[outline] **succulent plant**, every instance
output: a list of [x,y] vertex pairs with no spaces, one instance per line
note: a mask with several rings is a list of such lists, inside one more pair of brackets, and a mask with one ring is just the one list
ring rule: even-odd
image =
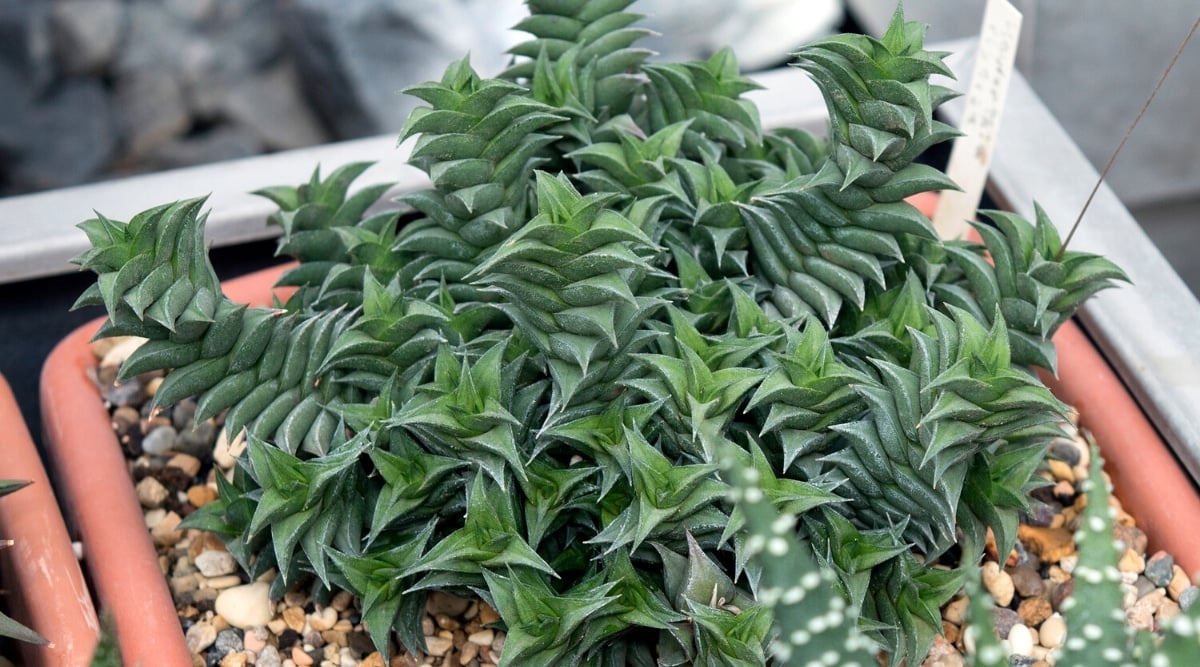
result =
[[[35,631],[0,611],[0,637],[8,637],[21,641],[41,645],[47,644],[47,640]],[[29,481],[9,480],[0,480],[0,496],[8,495],[28,485]],[[0,539],[0,550],[12,545],[11,540]]]
[[[813,648],[779,628],[812,613],[810,635],[856,618],[864,636],[881,643],[894,664],[920,662],[938,625],[937,608],[958,590],[982,552],[987,527],[1006,543],[1061,407],[1037,381],[1030,364],[1051,365],[1046,339],[1084,297],[1123,276],[1094,255],[1061,251],[1053,226],[1001,215],[979,243],[942,243],[904,196],[953,186],[938,170],[912,162],[926,147],[955,134],[931,115],[951,93],[927,81],[946,68],[899,13],[882,39],[843,35],[818,42],[798,54],[831,103],[828,139],[789,129],[764,131],[731,52],[690,64],[645,64],[629,0],[537,0],[522,27],[534,35],[502,78],[480,78],[465,60],[450,65],[443,78],[408,90],[431,105],[413,113],[401,136],[416,136],[411,161],[430,176],[431,188],[400,197],[408,214],[376,204],[386,184],[348,193],[364,165],[350,165],[300,186],[261,191],[279,205],[280,252],[300,260],[282,281],[299,289],[277,308],[244,308],[225,299],[202,252],[201,199],[159,207],[123,223],[98,218],[81,224],[95,246],[76,260],[100,276],[78,303],[104,305],[110,317],[101,335],[132,333],[150,338],[121,373],[173,368],[154,398],[160,405],[198,393],[198,418],[222,416],[230,437],[244,429],[249,444],[232,479],[218,479],[221,498],[189,516],[186,525],[217,532],[252,575],[275,568],[274,594],[310,578],[321,591],[339,585],[363,596],[364,621],[382,651],[392,630],[407,648],[421,649],[421,594],[432,589],[476,594],[499,610],[509,637],[503,664],[740,665],[783,661]],[[845,603],[821,610],[774,569],[780,555],[806,555],[802,589],[836,588]],[[947,572],[928,563],[958,544],[962,567]],[[826,649],[868,655],[865,640]],[[738,470],[753,476],[760,499],[739,485]]]

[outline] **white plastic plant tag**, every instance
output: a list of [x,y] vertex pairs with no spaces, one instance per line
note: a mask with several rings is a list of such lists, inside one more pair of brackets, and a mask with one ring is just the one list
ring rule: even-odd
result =
[[963,238],[969,228],[967,221],[973,219],[983,191],[1010,82],[1019,40],[1022,14],[1006,0],[987,0],[971,82],[966,95],[964,120],[960,129],[965,134],[955,141],[946,172],[963,191],[943,191],[933,221],[934,226],[943,239]]

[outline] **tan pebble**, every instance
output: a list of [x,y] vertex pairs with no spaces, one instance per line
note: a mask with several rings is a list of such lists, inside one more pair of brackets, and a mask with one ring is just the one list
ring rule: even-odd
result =
[[942,636],[949,642],[953,644],[959,640],[961,633],[961,629],[959,625],[943,620],[942,625]]
[[1128,609],[1138,600],[1138,592],[1135,586],[1129,583],[1121,582],[1119,585],[1122,595],[1122,609]]
[[103,359],[107,352],[120,342],[124,337],[117,336],[113,337],[103,338],[89,342],[89,347],[94,357],[98,360]]
[[143,507],[150,508],[161,508],[169,495],[169,491],[155,477],[146,477],[137,483],[135,490],[139,501]]
[[349,609],[354,599],[352,594],[346,591],[338,591],[331,600],[329,606],[336,610],[338,612],[344,612]]
[[[232,587],[219,591],[215,599],[214,610],[232,625],[239,628],[258,627],[268,624],[273,616],[273,606],[269,598],[269,585],[257,582],[244,585]],[[207,589],[215,593],[215,589]]]
[[506,641],[506,634],[501,632],[497,632],[495,638],[491,645],[493,655],[499,656],[502,651]]
[[474,620],[478,616],[479,610],[479,602],[476,600],[472,600],[467,609],[463,614],[463,618],[469,620]]
[[965,597],[959,597],[948,603],[944,609],[942,615],[945,620],[960,626],[965,622],[967,608],[969,604],[969,599]]
[[1059,648],[1065,643],[1066,633],[1066,624],[1064,619],[1059,613],[1055,612],[1044,621],[1039,628],[1039,639],[1042,646],[1052,649]]
[[288,607],[283,610],[283,619],[289,628],[299,633],[304,632],[305,622],[305,613],[302,607]]
[[191,626],[185,634],[185,640],[189,649],[192,654],[198,654],[202,652],[214,643],[217,635],[217,631],[210,623],[204,622],[200,622]]
[[323,640],[327,646],[331,645],[335,647],[346,647],[348,641],[346,632],[333,629],[325,630],[320,633]]
[[468,642],[461,647],[461,652],[459,658],[460,663],[464,664],[468,663],[478,655],[479,649],[477,645]]
[[479,606],[479,620],[481,624],[486,625],[490,623],[498,622],[500,619],[500,615],[489,605],[482,603]]
[[182,519],[179,515],[174,512],[168,512],[151,530],[151,535],[155,543],[161,546],[170,547],[178,543],[183,536],[181,531],[177,530],[177,528]]
[[308,617],[310,627],[315,630],[320,631],[331,629],[336,623],[338,619],[338,614],[336,610],[331,607],[323,607],[320,611],[311,613]]
[[244,651],[227,653],[220,661],[220,667],[245,667],[249,662],[248,657]]
[[490,646],[495,638],[495,632],[489,628],[476,633],[471,634],[467,639],[470,643],[482,646]]
[[192,559],[195,566],[202,574],[208,577],[218,577],[231,574],[237,571],[238,565],[234,556],[229,552],[223,549],[205,549]]
[[1015,590],[1011,577],[1008,573],[1001,570],[995,561],[986,561],[982,568],[982,578],[985,588],[999,606],[1006,606],[1011,603]]
[[1159,608],[1167,599],[1166,594],[1166,590],[1162,588],[1157,588],[1142,596],[1137,603],[1145,604],[1151,607],[1156,614]]
[[1021,601],[1017,609],[1018,614],[1029,628],[1034,628],[1047,619],[1051,615],[1052,611],[1050,600],[1040,597],[1035,597],[1026,599]]
[[191,655],[192,661],[192,667],[206,667],[207,663],[206,659],[204,657],[197,654]]
[[219,633],[224,630],[230,628],[230,625],[226,619],[219,615],[214,615],[211,620],[214,627]]
[[430,636],[434,634],[435,626],[433,619],[427,615],[423,615],[421,623],[423,636]]
[[455,630],[460,628],[461,624],[456,620],[445,614],[437,614],[434,618],[436,625],[440,628],[446,630]]
[[1076,491],[1073,483],[1064,479],[1055,483],[1052,489],[1052,492],[1055,497],[1061,500],[1070,501],[1071,498],[1075,496]]
[[935,636],[927,657],[923,667],[961,667],[964,663],[961,655],[948,639],[940,636]]
[[1017,623],[1010,629],[1008,637],[1004,641],[1008,649],[1010,655],[1020,655],[1027,656],[1031,654],[1034,644],[1033,636],[1028,627],[1023,624]]
[[1075,482],[1075,476],[1070,465],[1062,461],[1055,459],[1048,459],[1047,464],[1050,472],[1054,480],[1064,480],[1070,482]]
[[332,630],[342,632],[348,633],[353,631],[354,627],[352,623],[347,619],[341,619],[333,626]]
[[224,470],[231,470],[236,462],[237,458],[245,449],[245,440],[244,429],[236,437],[230,440],[225,430],[221,429],[214,446],[213,457],[218,466]]
[[280,617],[270,619],[266,626],[271,633],[278,636],[288,629],[287,623]]
[[1178,602],[1180,594],[1191,585],[1190,580],[1184,569],[1177,564],[1173,566],[1173,576],[1167,588],[1168,593],[1171,599]]
[[1063,570],[1063,568],[1059,565],[1050,565],[1047,571],[1047,579],[1050,584],[1058,585],[1072,578],[1071,575]]
[[202,507],[218,499],[218,494],[216,490],[207,485],[195,485],[188,489],[186,495],[189,504],[196,508]]
[[370,654],[359,663],[359,667],[387,667],[380,653],[377,651]]
[[1124,573],[1130,573],[1139,574],[1145,570],[1145,560],[1143,556],[1132,549],[1127,549],[1118,561],[1118,570]]
[[199,459],[189,454],[183,453],[174,454],[167,462],[165,466],[174,467],[180,470],[190,477],[194,477],[198,475],[201,467],[201,463]]
[[1181,613],[1181,606],[1175,601],[1168,598],[1162,601],[1158,608],[1157,614],[1159,619],[1162,620],[1168,619],[1176,616]]
[[143,386],[143,388],[147,396],[151,398],[155,396],[162,383],[164,378],[160,376],[156,376],[149,379]]
[[453,647],[452,639],[437,636],[425,637],[429,656],[442,657]]
[[257,626],[253,626],[246,629],[243,639],[243,644],[245,649],[256,654],[266,646],[268,635],[265,627]]
[[439,630],[436,632],[436,636],[448,639],[454,639],[454,632],[447,630]]
[[[237,575],[223,575],[215,577],[207,578],[202,583],[202,587],[212,588],[218,590],[227,589],[241,584],[241,578]],[[202,578],[202,575],[197,576]]]
[[299,646],[292,646],[291,659],[298,667],[307,667],[314,664],[314,659]]
[[1076,549],[1072,531],[1065,528],[1052,528],[1022,525],[1018,526],[1018,537],[1030,552],[1038,556],[1043,562],[1050,563],[1060,562],[1063,558],[1075,553]]
[[147,529],[151,529],[165,517],[168,512],[164,509],[159,508],[157,509],[151,509],[145,512],[143,516],[145,525]]
[[145,343],[147,339],[134,336],[128,336],[124,337],[120,337],[104,354],[99,364],[100,368],[117,368],[136,350]]
[[188,574],[172,577],[170,581],[170,587],[173,594],[177,597],[194,591],[199,587],[199,582],[194,574]]
[[1152,603],[1145,603],[1141,600],[1138,600],[1125,611],[1126,623],[1130,628],[1152,631],[1154,626],[1154,616],[1155,608]]

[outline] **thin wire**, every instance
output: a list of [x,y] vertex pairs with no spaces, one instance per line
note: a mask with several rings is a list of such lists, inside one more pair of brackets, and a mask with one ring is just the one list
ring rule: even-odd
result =
[[1167,77],[1200,25],[1200,17],[1197,17],[1190,30],[1178,48],[1136,117],[1102,171],[1095,185],[1092,189],[1059,252],[1056,259],[1061,259],[1079,226],[1088,208],[1121,151],[1145,113]]

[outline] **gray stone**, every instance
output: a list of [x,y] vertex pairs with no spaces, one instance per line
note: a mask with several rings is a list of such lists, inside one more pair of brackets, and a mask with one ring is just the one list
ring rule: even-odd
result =
[[[23,190],[37,190],[69,186],[89,181],[110,162],[115,152],[115,117],[108,98],[100,81],[90,79],[67,79],[34,102],[22,107],[19,99],[6,100],[0,107],[12,104],[16,109],[12,136],[0,141],[0,153],[9,152],[16,156],[6,161],[7,178],[12,185]],[[2,74],[4,67],[0,65],[0,81],[5,78]],[[6,148],[11,141],[17,145]]]
[[162,455],[174,450],[177,437],[177,431],[172,427],[167,425],[159,426],[148,432],[142,442],[142,448],[143,452],[153,455]]
[[1185,611],[1189,609],[1196,601],[1199,596],[1200,598],[1200,587],[1193,585],[1184,589],[1179,595],[1178,602],[1181,609]]
[[294,68],[287,65],[280,65],[255,77],[246,79],[232,86],[227,92],[222,107],[227,117],[253,130],[269,149],[290,149],[321,143],[327,139],[319,121],[308,108],[299,91],[299,82]]
[[258,654],[256,663],[256,667],[281,667],[282,663],[281,657],[277,649],[272,645],[267,645]]
[[[224,125],[209,130],[204,133],[177,138],[155,147],[146,157],[148,164],[154,168],[167,169],[248,157],[262,152],[263,144],[255,132],[245,127]],[[210,453],[213,442],[213,430],[210,425],[201,424],[196,426],[200,435],[207,434],[207,444],[202,441],[206,438],[190,436],[191,427],[181,431],[181,437],[189,438],[189,444],[206,445]]]
[[62,0],[53,4],[51,25],[53,30],[55,49],[59,62],[66,72],[74,74],[96,73],[102,71],[115,55],[126,24],[125,6],[116,0]]
[[232,628],[228,628],[218,632],[214,645],[214,647],[220,655],[242,651],[244,645],[241,631]]
[[1162,551],[1158,551],[1147,560],[1143,574],[1148,579],[1157,587],[1165,587],[1169,585],[1174,575],[1174,566],[1175,562],[1172,556]]
[[397,93],[406,86],[439,77],[447,64],[470,51],[473,65],[483,75],[495,75],[508,61],[503,52],[518,36],[506,30],[526,13],[517,0],[348,0],[336,4],[318,0],[297,0],[278,5],[288,43],[300,69],[306,94],[335,134],[342,138],[397,131],[419,101]]
[[8,2],[0,2],[0,64],[6,64],[22,74],[23,78],[40,94],[52,82],[54,73],[53,44],[50,26],[50,4],[43,2]]
[[204,40],[191,27],[188,23],[168,10],[157,1],[143,0],[128,2],[127,28],[123,44],[113,63],[115,70],[120,74],[152,68],[176,72],[183,72],[183,63],[190,58],[195,59],[195,51],[204,49]]
[[992,611],[996,632],[1001,639],[1006,639],[1012,627],[1023,622],[1017,612],[1006,607],[993,606]]
[[158,146],[184,134],[189,130],[192,122],[185,105],[181,86],[168,69],[142,69],[128,72],[117,79],[115,101],[124,132],[124,146],[127,153],[134,157],[145,155]]

